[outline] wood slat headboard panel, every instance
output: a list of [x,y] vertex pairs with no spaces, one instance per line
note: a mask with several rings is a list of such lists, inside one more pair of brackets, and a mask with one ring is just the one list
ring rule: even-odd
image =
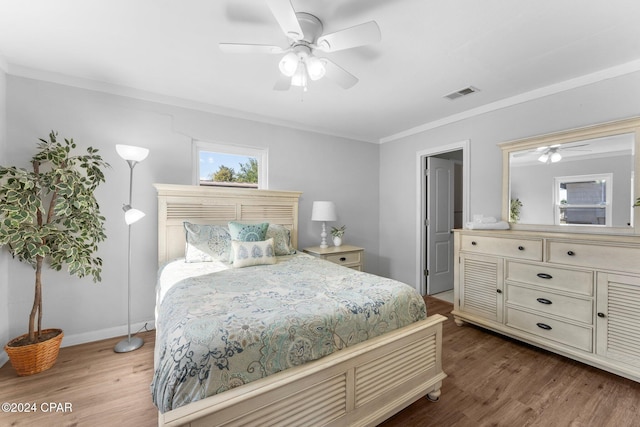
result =
[[185,233],[183,225],[185,221],[201,224],[211,224],[226,225],[230,221],[241,221],[249,223],[266,222],[283,225],[291,230],[292,245],[297,248],[298,238],[298,205],[301,192],[287,191],[230,188],[166,184],[154,184],[158,194],[158,259],[160,264],[172,259],[183,257],[185,246]]

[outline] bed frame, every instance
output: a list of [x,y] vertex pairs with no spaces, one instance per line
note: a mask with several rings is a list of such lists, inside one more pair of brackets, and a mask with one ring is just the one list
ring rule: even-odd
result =
[[[436,314],[423,320],[300,366],[270,376],[158,415],[159,426],[236,426],[245,425],[278,426],[282,425],[371,426],[378,424],[426,395],[430,400],[438,400],[442,381],[446,376],[442,369],[442,322],[447,318]],[[225,224],[229,221],[258,222],[264,221],[286,226],[291,230],[292,244],[297,248],[298,228],[298,206],[299,192],[154,184],[158,192],[158,254],[160,263],[184,256],[185,238],[183,221],[205,224]]]

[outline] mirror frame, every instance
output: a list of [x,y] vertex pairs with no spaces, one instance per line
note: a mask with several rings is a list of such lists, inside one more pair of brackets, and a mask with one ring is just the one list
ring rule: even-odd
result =
[[[583,140],[630,133],[634,134],[634,143],[633,200],[640,198],[640,180],[638,176],[640,172],[640,116],[627,119],[604,123],[526,138],[504,142],[498,144],[502,151],[503,158],[502,207],[502,220],[509,222],[510,198],[510,165],[509,161],[511,153],[519,151],[557,144],[564,144]],[[617,234],[640,235],[640,218],[636,218],[634,209],[633,227],[593,227],[562,225],[545,225],[509,223],[512,230],[544,231],[574,233],[603,234]]]

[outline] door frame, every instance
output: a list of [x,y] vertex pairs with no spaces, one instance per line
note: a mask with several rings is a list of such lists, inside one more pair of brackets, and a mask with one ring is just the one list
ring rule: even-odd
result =
[[416,288],[422,295],[426,295],[427,289],[427,280],[423,273],[426,268],[425,246],[426,244],[426,232],[424,224],[426,217],[426,187],[424,176],[425,158],[449,152],[462,150],[463,163],[462,166],[462,195],[463,205],[462,209],[463,219],[462,217],[463,224],[467,222],[469,217],[468,211],[469,201],[469,174],[470,140],[462,140],[462,141],[418,151],[416,154],[416,175],[417,179],[416,210],[418,212],[416,224],[416,283]]

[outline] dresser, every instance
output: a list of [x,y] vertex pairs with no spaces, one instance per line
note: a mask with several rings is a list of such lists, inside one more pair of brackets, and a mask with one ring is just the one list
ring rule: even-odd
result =
[[460,326],[468,322],[640,382],[640,237],[593,234],[574,234],[514,231],[494,231],[454,230],[455,259],[454,284],[454,320]]
[[334,246],[326,248],[322,248],[318,246],[303,249],[303,252],[316,257],[363,272],[364,253],[364,249],[360,247],[349,245],[342,245],[340,246]]

